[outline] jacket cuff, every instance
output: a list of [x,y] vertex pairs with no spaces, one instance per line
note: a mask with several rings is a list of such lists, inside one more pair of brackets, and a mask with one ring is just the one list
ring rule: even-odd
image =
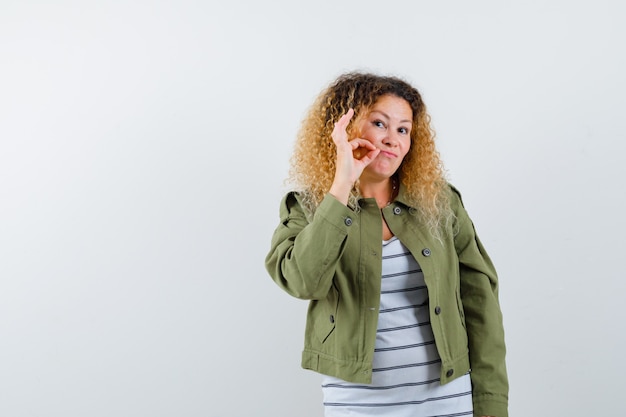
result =
[[498,417],[508,417],[508,401],[506,397],[492,394],[485,394],[473,397],[473,406],[474,410],[473,412],[475,417],[489,416]]
[[321,217],[327,222],[346,233],[349,228],[354,222],[355,219],[354,212],[349,208],[340,202],[333,196],[331,194],[327,194],[318,207],[315,212],[315,217]]

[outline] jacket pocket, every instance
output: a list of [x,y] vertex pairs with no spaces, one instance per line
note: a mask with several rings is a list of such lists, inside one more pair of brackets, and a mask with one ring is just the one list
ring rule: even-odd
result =
[[315,335],[320,343],[324,344],[332,334],[336,327],[339,296],[338,292],[334,286],[332,286],[325,300],[318,300],[312,308],[312,312],[315,318],[314,323]]
[[458,289],[455,293],[459,315],[461,322],[462,325],[465,330],[467,330],[466,326],[464,310],[462,302]]

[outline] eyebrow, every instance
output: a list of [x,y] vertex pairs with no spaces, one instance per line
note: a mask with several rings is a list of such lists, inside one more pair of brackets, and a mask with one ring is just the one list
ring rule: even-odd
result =
[[[390,119],[390,116],[384,112],[379,110],[373,110],[369,113],[379,113],[388,119]],[[406,119],[398,121],[401,123],[412,123],[412,120]]]

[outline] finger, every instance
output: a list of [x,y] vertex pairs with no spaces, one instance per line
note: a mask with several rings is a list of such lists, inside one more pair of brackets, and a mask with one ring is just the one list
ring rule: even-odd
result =
[[341,127],[345,129],[352,118],[354,114],[354,109],[350,108],[347,113],[344,114],[339,120],[336,124],[336,125],[340,125]]
[[353,150],[353,157],[358,160],[365,163],[366,165],[370,163],[380,153],[380,149],[376,148],[372,150],[368,150],[362,147]]
[[376,148],[373,150],[369,151],[366,155],[359,159],[366,166],[370,164],[378,155],[380,153],[380,149]]
[[355,138],[349,141],[349,142],[352,148],[354,149],[361,148],[365,148],[368,150],[372,150],[376,149],[376,146],[369,141],[365,139],[357,138]]
[[341,136],[347,140],[347,136],[345,135],[347,127],[354,114],[354,111],[351,107],[346,114],[345,114],[335,123],[333,131],[331,135],[335,143]]

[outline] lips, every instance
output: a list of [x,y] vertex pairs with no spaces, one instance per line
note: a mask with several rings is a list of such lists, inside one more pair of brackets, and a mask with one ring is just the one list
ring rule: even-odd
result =
[[380,154],[381,154],[389,158],[394,158],[398,156],[394,153],[388,151],[382,150],[381,149]]

